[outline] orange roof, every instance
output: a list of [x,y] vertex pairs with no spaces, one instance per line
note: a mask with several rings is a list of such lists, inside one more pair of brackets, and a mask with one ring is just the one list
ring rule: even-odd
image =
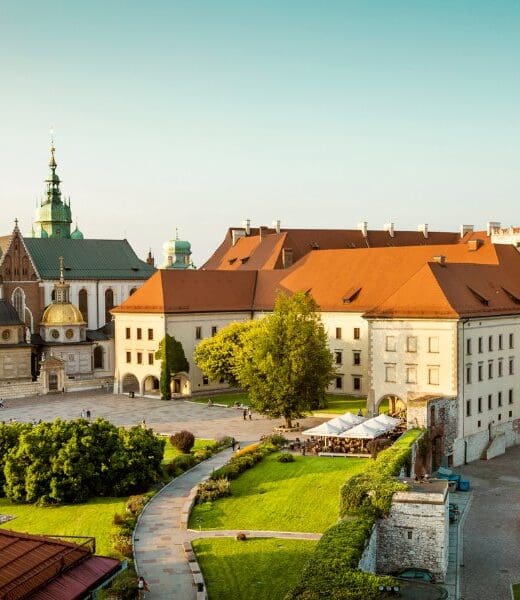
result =
[[116,313],[130,312],[137,313],[174,313],[197,312],[218,312],[251,310],[253,301],[256,278],[256,271],[212,271],[163,269],[158,271],[140,288],[118,307],[114,308],[111,312]]
[[213,312],[253,310],[272,310],[276,296],[281,291],[292,293],[299,291],[309,292],[323,311],[354,312],[370,317],[407,317],[456,318],[463,315],[517,314],[520,309],[520,253],[511,245],[492,245],[486,235],[472,234],[466,239],[481,239],[480,246],[476,250],[466,243],[443,245],[330,250],[318,250],[309,253],[289,269],[189,271],[164,270],[157,273],[114,312]]
[[264,228],[261,238],[259,228],[251,228],[250,235],[238,239],[233,246],[231,229],[229,229],[223,242],[202,268],[210,270],[216,269],[223,270],[234,269],[247,270],[282,269],[282,253],[284,248],[293,250],[293,262],[297,261],[310,252],[319,249],[332,249],[392,247],[419,245],[430,246],[440,244],[457,244],[460,240],[459,234],[455,232],[429,232],[427,239],[422,232],[395,230],[393,237],[387,231],[369,230],[365,239],[360,230],[332,229],[282,229],[278,234],[274,229]]

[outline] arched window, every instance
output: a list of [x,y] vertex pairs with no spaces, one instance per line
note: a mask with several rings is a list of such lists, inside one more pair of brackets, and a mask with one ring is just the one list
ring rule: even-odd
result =
[[22,289],[16,288],[13,293],[12,298],[12,303],[17,312],[19,317],[22,322],[25,322],[25,295]]
[[56,299],[56,291],[54,288],[51,293],[51,300],[54,302]]
[[109,323],[111,320],[111,316],[110,311],[114,306],[114,295],[113,290],[110,288],[105,291],[105,323]]
[[79,299],[78,303],[79,305],[79,309],[82,314],[84,320],[88,325],[88,295],[87,290],[83,289],[82,288],[79,292]]
[[96,346],[94,349],[94,369],[102,369],[104,368],[103,361],[103,348],[100,346]]
[[133,287],[130,291],[129,294],[130,296],[134,294],[137,290],[137,287]]

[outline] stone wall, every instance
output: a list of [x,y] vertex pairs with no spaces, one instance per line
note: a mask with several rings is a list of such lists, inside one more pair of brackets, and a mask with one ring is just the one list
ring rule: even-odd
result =
[[373,527],[372,532],[358,565],[359,569],[365,572],[376,573],[377,561],[378,537],[378,529],[377,524]]
[[4,400],[7,399],[17,398],[41,395],[45,392],[44,391],[42,383],[37,381],[35,382],[30,381],[28,382],[21,382],[5,383],[0,386],[0,398]]
[[448,563],[449,527],[447,504],[447,482],[432,482],[412,486],[411,491],[395,493],[389,516],[377,522],[377,538],[376,569],[378,573],[387,573],[411,566],[429,569],[442,581],[445,577]]

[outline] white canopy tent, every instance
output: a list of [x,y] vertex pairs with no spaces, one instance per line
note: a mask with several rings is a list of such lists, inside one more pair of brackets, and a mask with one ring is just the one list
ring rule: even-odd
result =
[[343,438],[366,439],[374,439],[382,435],[389,430],[388,428],[380,424],[372,423],[372,426],[368,425],[371,420],[369,420],[341,433],[338,437]]
[[330,424],[330,422],[325,422],[320,425],[302,432],[302,435],[310,436],[327,437],[338,437],[345,428],[343,427],[340,428]]
[[355,415],[355,414],[348,412],[340,416],[334,418],[328,421],[329,424],[335,427],[341,428],[342,430],[346,430],[367,420],[364,417]]
[[386,414],[381,414],[369,420],[368,422],[374,422],[380,423],[386,426],[393,428],[397,427],[401,422],[401,420],[390,416]]

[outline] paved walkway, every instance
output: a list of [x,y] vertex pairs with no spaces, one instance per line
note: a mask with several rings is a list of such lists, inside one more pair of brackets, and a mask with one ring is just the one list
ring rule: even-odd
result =
[[462,538],[464,525],[468,515],[472,499],[472,492],[453,492],[449,494],[449,502],[457,505],[460,512],[459,520],[449,525],[449,553],[448,568],[445,581],[443,587],[449,592],[449,600],[460,600],[460,592],[461,566],[463,566],[463,547]]
[[148,503],[140,518],[134,533],[134,550],[137,570],[146,580],[150,589],[147,600],[191,600],[197,598],[192,575],[184,554],[183,543],[190,539],[185,525],[181,521],[181,515],[186,504],[191,490],[210,475],[212,471],[226,463],[232,454],[230,448],[201,463],[168,484]]
[[240,529],[234,530],[196,530],[188,529],[186,539],[190,541],[192,540],[204,538],[235,537],[240,532],[245,534],[249,537],[260,538],[300,539],[303,540],[317,540],[321,539],[322,533],[288,532],[277,531],[255,530]]

